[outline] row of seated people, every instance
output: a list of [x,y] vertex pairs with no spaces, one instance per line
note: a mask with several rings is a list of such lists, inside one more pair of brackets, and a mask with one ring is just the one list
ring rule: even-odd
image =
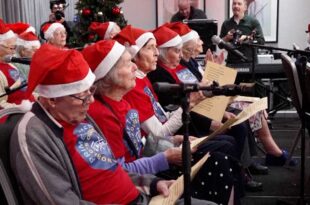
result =
[[[29,74],[27,91],[24,95],[24,99],[29,98],[35,89],[38,97],[30,112],[25,114],[15,130],[11,144],[11,165],[22,190],[25,201],[35,203],[53,202],[64,204],[74,201],[86,200],[95,203],[130,203],[145,202],[147,196],[136,191],[124,170],[137,174],[155,174],[169,180],[174,179],[180,175],[181,149],[175,146],[182,142],[182,136],[176,135],[182,130],[181,109],[168,113],[163,110],[146,75],[156,69],[158,57],[163,56],[178,60],[169,65],[178,66],[181,57],[183,38],[166,26],[158,28],[154,34],[128,26],[113,38],[122,44],[115,41],[101,41],[82,50],[83,58],[79,52],[74,50],[57,48],[48,44],[44,45],[34,54]],[[192,183],[192,197],[212,201],[220,204],[239,204],[243,194],[242,169],[237,163],[244,155],[243,167],[250,158],[249,153],[245,151],[250,132],[246,124],[231,129],[227,134],[219,136],[193,151],[193,164],[210,151],[211,155]],[[210,132],[215,123],[204,117],[192,114],[193,120],[192,125],[197,132],[190,132],[197,137]],[[161,138],[167,139],[172,142],[152,156],[144,158],[143,153],[147,148],[142,141],[143,138],[153,138],[155,142],[160,142]],[[151,184],[152,195],[156,194],[156,190],[166,195],[171,181],[154,180]],[[203,99],[200,93],[193,93],[191,100],[192,106]],[[199,37],[192,31],[188,30],[190,40],[194,40],[199,44]],[[86,117],[87,110],[94,120]],[[1,43],[16,37],[10,36]],[[120,44],[131,45],[127,49]],[[91,85],[95,82],[97,89]],[[93,70],[95,77],[88,68]],[[273,160],[278,163],[278,157]],[[118,194],[114,195],[116,189]],[[166,35],[162,35],[163,30]],[[95,103],[93,97],[95,93]]]

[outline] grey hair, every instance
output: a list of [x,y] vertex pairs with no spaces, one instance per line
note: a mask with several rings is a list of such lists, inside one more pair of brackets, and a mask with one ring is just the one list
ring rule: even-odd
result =
[[97,87],[96,92],[95,90],[95,95],[101,95],[106,93],[113,88],[113,85],[118,84],[120,83],[120,79],[118,77],[118,72],[117,74],[118,69],[115,69],[118,67],[123,55],[128,50],[127,46],[124,52],[123,52],[121,56],[117,61],[112,67],[108,73],[102,78],[96,81],[94,85]]
[[181,49],[183,45],[182,43],[181,43],[177,45],[172,47],[168,47],[162,48],[158,47],[159,54],[159,58],[162,59],[166,60],[166,56],[168,51],[168,49],[173,48]]
[[20,56],[21,51],[25,49],[27,49],[22,45],[17,45],[16,48],[16,54],[17,52]]

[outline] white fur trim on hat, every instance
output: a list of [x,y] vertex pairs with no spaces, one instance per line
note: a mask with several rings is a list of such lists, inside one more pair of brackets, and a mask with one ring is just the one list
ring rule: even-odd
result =
[[109,35],[114,27],[115,27],[116,23],[112,22],[109,22],[109,24],[104,36],[104,40],[105,39],[109,38]]
[[95,75],[91,72],[90,68],[87,76],[83,79],[79,81],[74,82],[65,84],[49,85],[38,85],[36,88],[36,92],[41,96],[48,98],[54,98],[66,96],[83,92],[90,88],[93,84],[95,80]]
[[44,37],[46,40],[52,37],[53,37],[53,33],[54,33],[56,29],[61,28],[63,28],[65,31],[65,27],[60,23],[52,23],[44,33]]
[[31,26],[30,26],[23,32],[27,33],[25,32],[33,32],[35,35],[36,31],[35,28]]
[[132,57],[134,57],[138,52],[140,50],[138,46],[137,45],[133,45],[131,46],[130,46],[127,48]]
[[26,47],[24,48],[31,49],[32,47],[36,47],[39,48],[41,45],[39,40],[28,41],[22,40],[24,39],[17,38],[16,45]]
[[197,32],[193,30],[190,31],[190,32],[182,36],[181,36],[183,43],[184,43],[190,40],[199,38],[199,36]]
[[154,33],[149,32],[145,32],[147,33],[144,33],[138,37],[135,41],[137,46],[138,46],[138,50],[137,52],[144,46],[149,39],[155,39],[155,38],[153,34]]
[[157,47],[162,48],[174,47],[180,45],[182,42],[182,38],[178,35],[176,36],[170,40],[163,44]]
[[117,42],[115,42],[112,48],[108,54],[106,56],[100,63],[95,70],[94,73],[96,77],[96,81],[102,78],[108,73],[125,51],[125,47],[119,43]]
[[6,33],[2,34],[0,34],[0,41],[2,41],[12,38],[16,37],[16,33],[15,35],[14,32],[11,30],[7,31]]

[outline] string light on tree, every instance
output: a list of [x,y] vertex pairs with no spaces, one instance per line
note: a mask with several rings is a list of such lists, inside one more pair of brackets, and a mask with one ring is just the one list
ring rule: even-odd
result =
[[116,15],[120,15],[121,14],[121,10],[120,7],[115,6],[115,7],[112,8],[112,14]]
[[122,28],[126,26],[127,22],[123,14],[122,7],[121,9],[120,4],[124,2],[124,0],[76,0],[76,7],[77,12],[73,29],[72,27],[73,35],[69,40],[69,47],[82,47],[86,44],[94,42],[98,39],[97,35],[93,36],[89,31],[89,27],[92,22],[101,22],[112,21],[118,24]]
[[92,11],[88,8],[86,8],[82,10],[82,15],[84,16],[88,16],[92,14]]

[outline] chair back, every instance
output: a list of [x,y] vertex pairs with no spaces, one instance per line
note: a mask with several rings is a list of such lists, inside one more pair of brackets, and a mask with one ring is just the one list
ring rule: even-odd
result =
[[295,107],[300,117],[301,111],[302,105],[302,92],[301,87],[298,70],[297,69],[294,61],[289,56],[285,54],[281,54],[281,58],[284,71],[288,79],[288,83],[290,90],[292,101],[293,106]]
[[0,193],[0,204],[6,205],[10,205],[23,204],[21,195],[18,187],[17,182],[10,165],[10,149],[9,151],[10,143],[10,138],[15,126],[21,117],[23,115],[19,113],[20,114],[15,114],[8,117],[5,123],[0,124],[0,188],[1,186]]

